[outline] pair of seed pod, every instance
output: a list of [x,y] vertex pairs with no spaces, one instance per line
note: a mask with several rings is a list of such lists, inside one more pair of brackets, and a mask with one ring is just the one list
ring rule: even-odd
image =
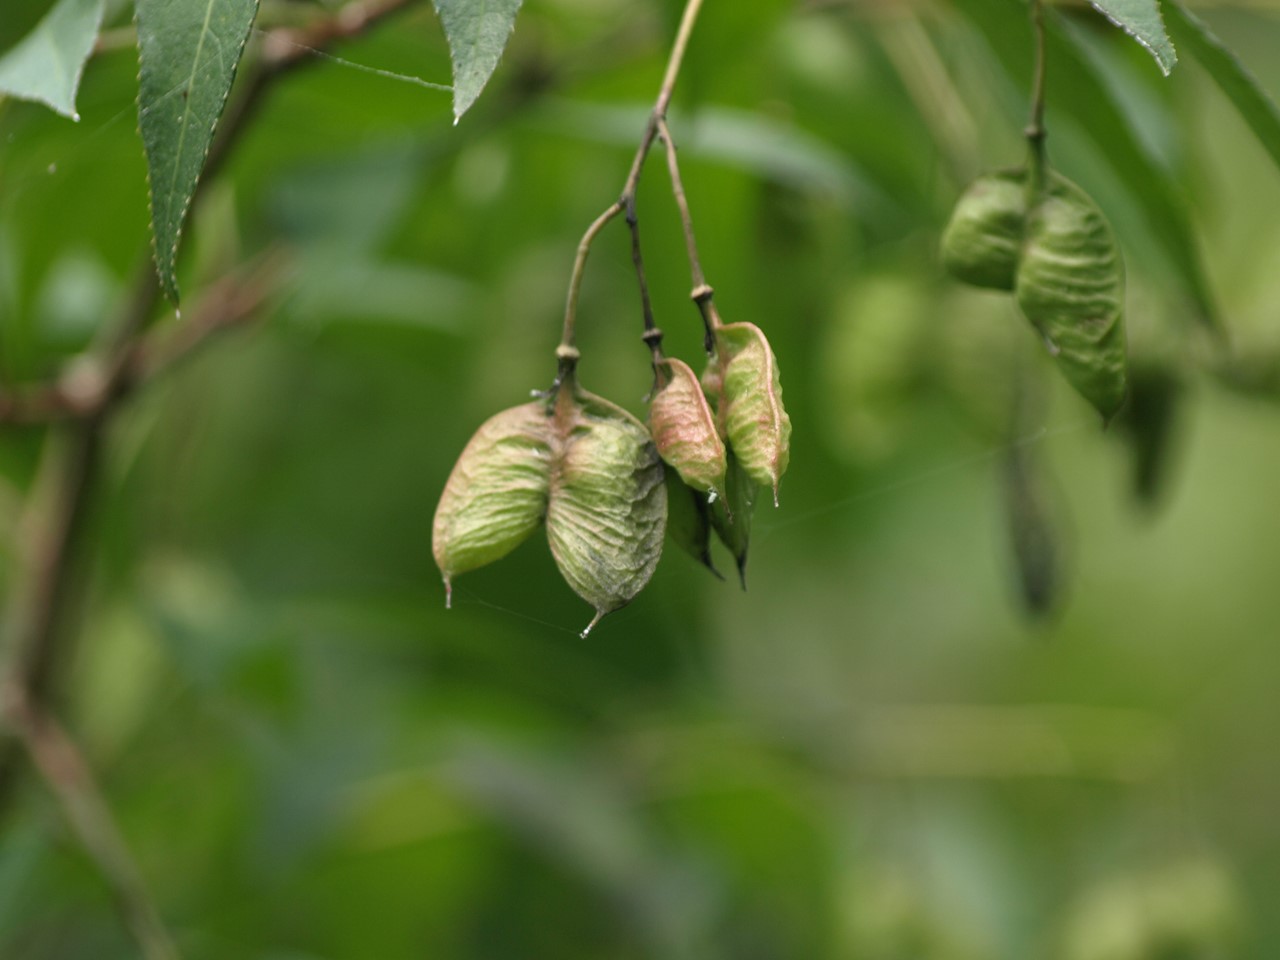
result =
[[1110,422],[1126,396],[1126,348],[1123,318],[1124,270],[1118,247],[1107,219],[1086,192],[1051,169],[1036,177],[1024,168],[983,175],[961,196],[942,239],[942,261],[948,272],[970,285],[1013,292],[1022,312],[1038,331],[1068,382]]
[[759,486],[770,487],[776,507],[779,480],[788,466],[791,423],[783,405],[777,361],[763,332],[751,322],[720,325],[713,332],[714,350],[700,381],[686,362],[666,357],[655,364],[657,386],[650,406],[650,425],[658,450],[668,465],[671,539],[718,575],[709,551],[712,531],[733,554],[744,586],[752,515]]
[[[433,524],[433,551],[450,599],[454,577],[504,557],[544,523],[552,553],[563,578],[596,611],[583,636],[607,614],[628,604],[649,581],[660,557],[668,518],[668,486],[682,529],[690,490],[717,497],[724,525],[715,527],[743,566],[746,554],[746,530],[756,481],[776,484],[786,467],[790,424],[782,407],[776,362],[762,334],[752,324],[734,324],[717,330],[715,356],[708,368],[714,388],[714,410],[686,364],[667,358],[657,364],[658,385],[651,408],[651,430],[625,410],[580,388],[571,369],[549,396],[501,412],[482,424],[455,465],[438,505]],[[704,533],[700,559],[707,559]]]

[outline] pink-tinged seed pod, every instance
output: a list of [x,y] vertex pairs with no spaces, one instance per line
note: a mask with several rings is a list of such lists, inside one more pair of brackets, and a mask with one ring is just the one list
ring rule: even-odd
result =
[[776,359],[764,334],[756,325],[744,322],[720,326],[715,333],[716,355],[703,379],[708,396],[716,398],[720,426],[732,452],[748,475],[758,483],[771,488],[776,506],[779,480],[788,466],[791,423],[783,405],[780,378]]
[[649,419],[650,431],[660,456],[675,470],[686,485],[701,492],[723,496],[726,470],[726,447],[717,429],[714,415],[692,369],[684,362],[675,358],[664,358],[655,365],[659,385],[651,401]]

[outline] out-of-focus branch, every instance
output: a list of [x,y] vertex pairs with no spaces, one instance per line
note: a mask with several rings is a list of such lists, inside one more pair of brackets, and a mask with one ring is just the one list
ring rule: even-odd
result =
[[187,320],[174,331],[152,332],[137,337],[115,361],[123,367],[114,372],[101,359],[86,355],[71,363],[65,373],[50,384],[0,395],[0,423],[35,424],[92,418],[110,404],[120,401],[164,374],[219,333],[240,326],[251,319],[279,286],[286,260],[281,252],[275,250],[205,289]]
[[[224,288],[216,285],[171,340],[152,341],[147,332],[161,304],[157,277],[148,257],[142,262],[132,292],[99,352],[73,367],[70,377],[22,395],[0,397],[0,422],[55,421],[48,441],[50,458],[31,497],[20,555],[21,567],[4,614],[5,651],[0,671],[0,703],[17,737],[0,738],[0,819],[11,801],[21,768],[17,743],[21,741],[50,788],[60,798],[66,817],[112,888],[147,960],[169,960],[177,955],[81,753],[50,710],[67,615],[73,604],[84,533],[108,431],[123,401],[135,387],[186,356],[215,332],[243,320],[259,306],[272,288],[266,276],[253,274]],[[196,194],[217,175],[274,82],[310,61],[313,52],[339,40],[354,37],[414,0],[353,0],[334,14],[303,27],[266,32],[257,60],[250,63],[211,147]]]
[[0,714],[27,751],[62,810],[66,820],[108,884],[120,910],[141,949],[145,960],[177,960],[178,953],[80,749],[52,715],[35,703],[19,685],[9,683],[0,689]]

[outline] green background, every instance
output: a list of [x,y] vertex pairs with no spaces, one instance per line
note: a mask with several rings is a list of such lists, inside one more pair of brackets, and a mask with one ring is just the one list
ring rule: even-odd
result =
[[[1046,360],[1027,360],[1044,394],[1010,439],[990,422],[1007,404],[1011,354],[1037,357],[1034,337],[1007,298],[962,290],[941,275],[935,244],[959,190],[980,171],[1021,162],[1025,91],[1031,34],[1017,4],[994,4],[1000,37],[948,3],[708,1],[671,111],[704,264],[724,320],[760,324],[776,351],[795,435],[779,508],[758,510],[746,593],[670,547],[645,593],[580,640],[590,610],[560,581],[541,533],[498,564],[459,578],[449,612],[430,551],[432,513],[453,461],[480,422],[550,383],[569,268],[582,230],[619,192],[680,11],[673,1],[529,0],[493,84],[455,128],[448,95],[318,58],[279,84],[190,222],[179,278],[189,300],[245,257],[280,244],[290,258],[286,286],[252,328],[229,333],[134,400],[113,426],[90,537],[92,561],[59,710],[82,740],[183,954],[195,958],[743,958],[1171,960],[1274,956],[1280,947],[1280,650],[1280,422],[1271,396],[1224,388],[1180,278],[1127,187],[1134,175],[1071,76],[1049,64],[1049,155],[1108,211],[1127,256],[1130,344],[1185,377],[1166,482],[1154,506],[1136,501],[1123,431],[1107,431]],[[74,124],[32,104],[0,102],[0,377],[8,386],[53,375],[107,323],[148,244],[145,167],[136,128],[137,55],[126,46],[89,62]],[[1234,349],[1265,366],[1280,348],[1280,176],[1229,104],[1189,57],[1165,80],[1145,52],[1100,19],[1067,9],[1075,41],[1184,199]],[[117,959],[136,955],[103,884],[31,777],[0,825],[0,956]],[[619,220],[599,239],[588,266],[579,318],[580,382],[641,415],[650,377],[626,229]],[[1013,449],[1032,455],[1042,471],[1067,569],[1059,612],[1036,623],[1022,613],[1008,542],[1002,469]],[[653,156],[640,185],[639,214],[655,308],[670,350],[700,368],[700,329],[666,172]],[[447,83],[449,58],[437,20],[424,4],[333,52],[360,65]],[[0,543],[11,568],[20,507],[38,477],[43,431],[0,427]],[[1270,90],[1280,90],[1280,19],[1221,3],[1203,13]],[[45,5],[5,0],[0,49],[24,35]]]

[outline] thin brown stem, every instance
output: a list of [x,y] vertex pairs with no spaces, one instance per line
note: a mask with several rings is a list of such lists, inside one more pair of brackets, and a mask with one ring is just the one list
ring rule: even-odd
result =
[[643,325],[644,329],[643,339],[649,347],[656,373],[658,364],[663,358],[662,344],[663,332],[655,323],[644,265],[638,219],[636,214],[634,197],[632,197],[626,211],[626,218],[630,231],[633,266],[636,274],[641,301]]
[[[557,352],[563,374],[567,351],[572,351],[576,363],[575,333],[577,309],[585,263],[592,244],[603,227],[621,212],[628,211],[634,216],[635,197],[642,169],[658,133],[660,125],[665,125],[665,118],[703,0],[687,0],[670,53],[658,95],[619,198],[590,225],[580,242],[569,284],[562,336]],[[563,376],[557,376],[557,385],[563,381]]]
[[692,298],[700,304],[704,301],[710,301],[711,289],[707,283],[701,264],[698,252],[692,218],[680,172],[676,145],[664,117],[658,120],[658,133],[664,144],[673,194],[678,208],[684,234],[692,278],[693,288]]
[[571,350],[575,351],[576,308],[579,297],[586,262],[593,242],[606,225],[625,209],[621,201],[616,201],[593,221],[580,241],[571,274],[565,317],[561,340],[557,353],[561,356]]

